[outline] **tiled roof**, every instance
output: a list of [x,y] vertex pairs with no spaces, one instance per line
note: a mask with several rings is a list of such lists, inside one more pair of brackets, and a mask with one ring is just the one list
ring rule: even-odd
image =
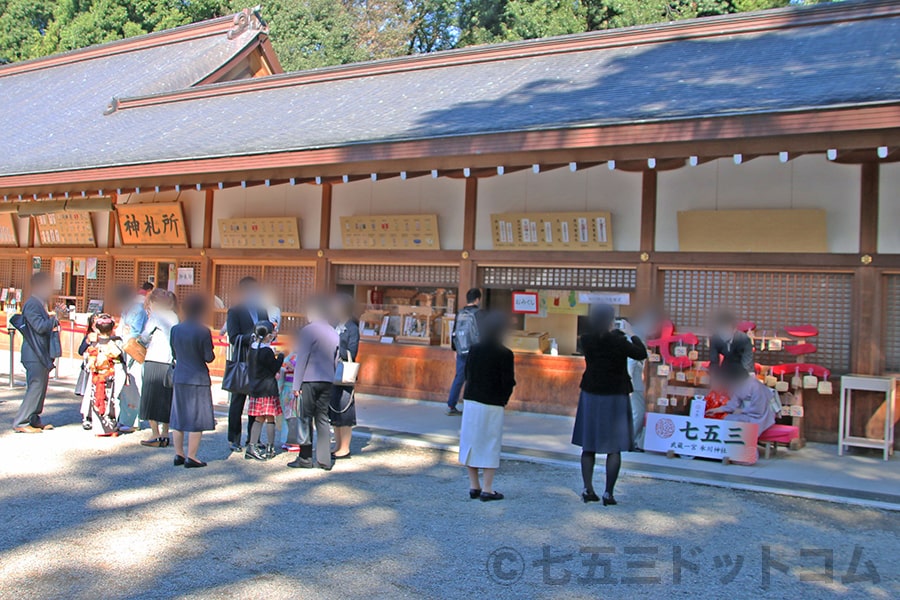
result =
[[259,36],[260,28],[238,28],[229,40],[229,33],[234,27],[233,17],[213,21],[42,59],[0,67],[0,145],[4,150],[0,155],[0,173],[39,171],[73,168],[86,164],[115,162],[129,159],[129,143],[120,141],[130,135],[103,115],[114,97],[161,93],[190,87],[218,69],[238,54]]
[[[0,69],[0,92],[12,110],[0,114],[0,138],[4,147],[17,149],[0,157],[0,175],[226,156],[236,156],[406,140],[752,114],[900,102],[900,9],[865,18],[786,25],[765,30],[745,29],[722,36],[711,19],[707,36],[679,36],[681,24],[652,28],[661,33],[655,41],[628,44],[628,31],[572,36],[573,44],[558,52],[518,52],[512,44],[505,58],[440,62],[442,55],[407,59],[395,68],[342,75],[348,68],[324,71],[318,82],[314,73],[276,76],[254,82],[206,86],[189,95],[171,91],[189,85],[240,47],[242,41],[200,40],[183,45],[110,58],[55,73],[25,73],[8,82]],[[111,96],[151,96],[137,101],[124,100],[118,111],[101,116]],[[829,14],[825,8],[792,9],[780,14]]]

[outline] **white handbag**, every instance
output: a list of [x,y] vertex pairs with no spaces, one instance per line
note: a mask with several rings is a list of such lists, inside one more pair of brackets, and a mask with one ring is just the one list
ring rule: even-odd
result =
[[360,363],[353,361],[350,353],[348,350],[346,362],[339,358],[335,369],[334,383],[338,385],[347,386],[356,385],[360,366]]

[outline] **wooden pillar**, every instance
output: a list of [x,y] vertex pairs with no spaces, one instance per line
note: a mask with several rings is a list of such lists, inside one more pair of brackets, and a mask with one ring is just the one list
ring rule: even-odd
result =
[[465,296],[469,289],[477,286],[477,265],[469,257],[471,252],[475,247],[477,212],[478,178],[470,177],[465,179],[464,227],[463,232],[463,250],[460,261],[459,270],[459,292],[457,298],[457,310],[465,304]]
[[658,174],[656,170],[648,169],[642,172],[640,245],[641,261],[637,266],[636,293],[638,306],[646,306],[653,302],[656,296],[656,269],[652,262],[655,249],[658,185]]
[[332,267],[330,260],[326,257],[326,253],[330,246],[331,224],[333,187],[331,183],[322,183],[321,188],[321,206],[319,248],[316,263],[316,291],[320,293],[329,293],[334,291],[334,283],[331,274]]
[[[112,205],[112,209],[108,214],[107,248],[110,249],[114,248],[116,244],[117,232],[117,214],[115,210],[115,206],[117,202],[117,193],[111,193],[110,196]],[[113,271],[107,271],[110,273]]]
[[851,358],[853,372],[861,374],[878,374],[882,368],[882,356],[880,350],[882,346],[881,318],[882,308],[881,279],[877,264],[879,185],[879,165],[875,161],[861,164],[860,209],[860,264],[855,270],[853,296],[853,340]]
[[203,237],[202,248],[207,249],[211,248],[213,230],[214,190],[208,188],[205,192],[204,223],[203,226]]

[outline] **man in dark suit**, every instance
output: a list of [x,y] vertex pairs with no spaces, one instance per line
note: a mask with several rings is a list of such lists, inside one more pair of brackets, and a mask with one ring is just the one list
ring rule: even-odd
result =
[[716,316],[713,327],[714,331],[709,340],[710,349],[709,362],[710,375],[721,375],[730,380],[741,379],[754,372],[753,343],[747,334],[737,329],[738,319],[732,314],[723,312]]
[[51,338],[60,324],[55,316],[48,313],[46,306],[52,294],[52,281],[50,275],[44,271],[33,274],[30,284],[32,294],[23,306],[22,314],[28,333],[24,334],[21,352],[21,359],[26,371],[27,388],[20,408],[13,423],[14,431],[22,433],[37,433],[51,429],[53,425],[43,424],[41,417],[53,361],[50,350]]
[[[261,288],[258,282],[252,277],[245,277],[238,283],[238,304],[228,309],[226,320],[226,330],[231,349],[233,360],[245,361],[256,323],[268,320],[268,314],[263,305]],[[228,429],[228,438],[233,452],[241,452],[241,421],[246,399],[246,394],[232,394],[229,408]],[[248,440],[254,417],[248,416]],[[236,355],[238,345],[241,349],[241,356]]]

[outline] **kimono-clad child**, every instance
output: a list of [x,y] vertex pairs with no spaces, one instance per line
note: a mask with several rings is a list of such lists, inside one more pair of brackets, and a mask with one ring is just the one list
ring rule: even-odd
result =
[[90,431],[92,427],[91,401],[88,392],[90,385],[90,374],[87,368],[87,350],[97,343],[98,335],[95,326],[97,313],[89,315],[85,334],[79,346],[78,353],[83,359],[79,376],[75,391],[76,395],[82,398],[80,413],[82,417],[82,425],[84,430]]
[[[259,321],[255,327],[254,340],[248,353],[248,364],[250,380],[250,392],[248,400],[248,415],[255,417],[245,455],[245,459],[266,460],[275,456],[274,438],[275,432],[275,417],[282,414],[277,377],[284,362],[284,353],[276,354],[270,346],[276,335],[274,325],[268,321]],[[264,453],[258,449],[263,425],[266,425],[266,437],[269,442]]]
[[112,338],[115,327],[115,320],[109,314],[99,314],[95,320],[94,325],[97,335],[96,342],[86,349],[85,365],[89,374],[88,392],[86,396],[90,402],[91,430],[98,436],[114,436],[118,434],[117,425],[117,396],[119,385],[124,382],[124,355],[118,343]]

